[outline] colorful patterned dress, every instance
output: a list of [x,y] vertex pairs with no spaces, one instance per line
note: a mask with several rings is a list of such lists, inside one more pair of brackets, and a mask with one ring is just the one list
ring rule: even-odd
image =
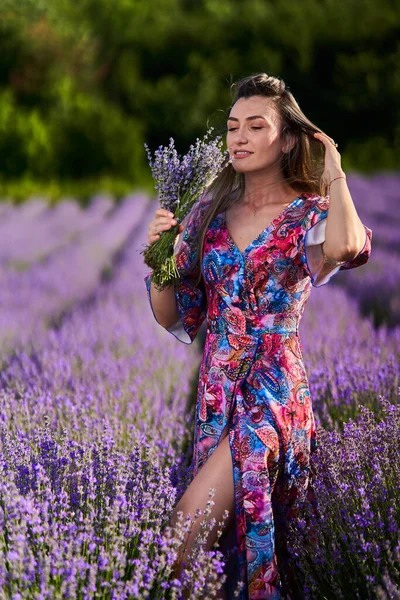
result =
[[[190,213],[175,250],[181,282],[176,288],[176,299],[180,321],[167,330],[184,343],[191,343],[206,318],[207,332],[199,378],[196,410],[193,467],[195,476],[217,447],[225,426],[229,423],[229,442],[233,466],[236,540],[238,549],[238,580],[244,583],[239,600],[276,599],[283,597],[281,572],[285,569],[285,525],[296,516],[295,501],[307,496],[310,454],[318,447],[308,380],[303,361],[301,340],[298,332],[300,320],[312,288],[326,284],[335,272],[360,266],[368,261],[371,251],[372,230],[365,226],[365,245],[356,257],[340,266],[324,266],[321,245],[324,240],[330,198],[303,193],[282,211],[243,252],[239,251],[228,231],[224,211],[214,218],[206,234],[201,265],[203,277],[200,285],[195,285],[196,232],[210,200],[201,198]],[[150,303],[150,273],[145,278]]]

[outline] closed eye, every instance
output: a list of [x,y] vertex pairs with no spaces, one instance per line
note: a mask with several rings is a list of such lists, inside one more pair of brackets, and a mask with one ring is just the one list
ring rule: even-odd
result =
[[[255,126],[251,127],[251,129],[261,129],[263,128],[258,126]],[[230,132],[235,130],[238,128],[228,128],[228,132]]]

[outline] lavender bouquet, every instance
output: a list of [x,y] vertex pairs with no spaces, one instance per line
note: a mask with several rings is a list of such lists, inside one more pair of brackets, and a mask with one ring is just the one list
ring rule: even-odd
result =
[[188,153],[182,157],[176,151],[172,137],[169,146],[160,146],[154,153],[155,157],[153,162],[148,146],[144,143],[160,201],[160,206],[174,213],[174,217],[178,223],[170,229],[160,233],[160,238],[142,251],[144,261],[152,270],[151,279],[159,290],[179,282],[179,275],[174,254],[174,245],[180,223],[190,210],[198,198],[219,172],[223,170],[231,160],[228,155],[224,155],[221,150],[222,142],[221,136],[216,136],[213,140],[207,141],[214,127],[211,127],[201,141],[198,137],[195,145],[191,145]]

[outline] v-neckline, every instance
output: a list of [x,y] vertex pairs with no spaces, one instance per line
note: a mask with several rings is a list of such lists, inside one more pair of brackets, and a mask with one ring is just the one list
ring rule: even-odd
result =
[[297,201],[303,197],[303,194],[301,194],[287,205],[271,222],[267,227],[263,229],[251,243],[242,251],[239,248],[230,233],[227,225],[226,218],[226,210],[221,213],[222,217],[222,222],[224,227],[226,231],[227,237],[231,243],[242,256],[246,254],[262,236],[269,233],[269,232],[275,225]]

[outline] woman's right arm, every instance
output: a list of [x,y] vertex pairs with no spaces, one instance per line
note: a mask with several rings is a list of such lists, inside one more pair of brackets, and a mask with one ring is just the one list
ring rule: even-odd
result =
[[[191,344],[194,340],[200,327],[207,317],[207,294],[204,281],[201,275],[200,261],[197,257],[199,250],[197,238],[200,225],[204,217],[204,213],[208,208],[212,199],[206,190],[196,201],[192,208],[179,225],[178,231],[175,241],[174,253],[179,274],[179,282],[161,292],[156,289],[151,281],[151,272],[146,275],[145,280],[149,300],[156,321],[180,341],[186,344]],[[176,223],[171,212],[163,209],[157,209],[155,217],[149,226],[149,242],[152,243],[159,239],[159,231],[167,230]]]
[[[179,315],[176,302],[175,288],[172,286],[165,288],[161,291],[157,290],[153,282],[150,283],[150,294],[152,306],[155,318],[160,325],[165,328],[169,328],[179,321]],[[160,207],[156,211],[154,219],[150,222],[148,230],[148,240],[149,246],[160,238],[159,232],[167,230],[178,223],[173,217],[173,213]],[[183,231],[184,227],[181,223],[178,230],[178,234]]]

